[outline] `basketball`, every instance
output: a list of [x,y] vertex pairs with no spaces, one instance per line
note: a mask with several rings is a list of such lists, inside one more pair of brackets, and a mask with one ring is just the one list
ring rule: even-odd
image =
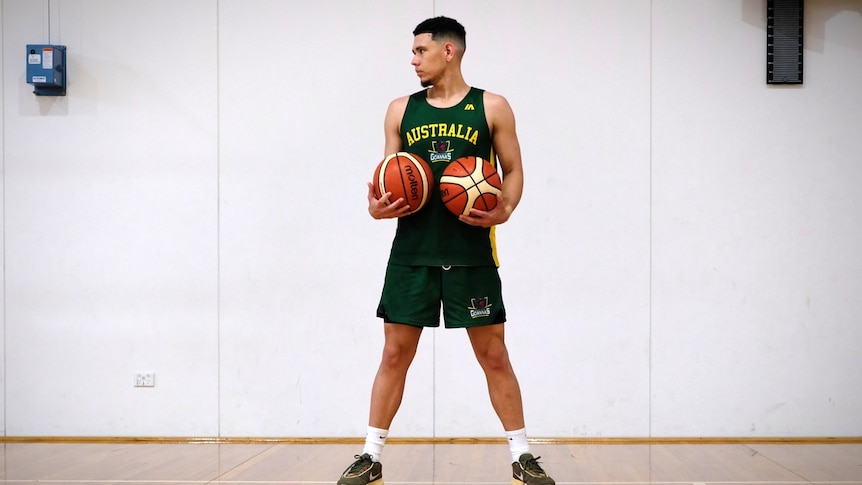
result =
[[389,204],[403,197],[409,206],[411,215],[425,206],[433,189],[433,176],[430,166],[422,158],[417,155],[405,152],[399,152],[386,156],[378,165],[374,173],[373,183],[375,197],[379,199],[384,194],[390,191]]
[[439,183],[441,196],[445,205],[449,211],[456,215],[469,215],[472,208],[484,211],[490,211],[498,204],[497,195],[501,194],[502,182],[499,174],[491,163],[479,157],[467,156],[452,161],[444,170]]

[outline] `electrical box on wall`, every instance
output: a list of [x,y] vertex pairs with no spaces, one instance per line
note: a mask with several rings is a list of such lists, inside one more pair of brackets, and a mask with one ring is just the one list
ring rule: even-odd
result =
[[33,85],[35,94],[41,96],[66,96],[66,46],[58,45],[39,45],[27,45],[27,64],[26,79],[28,83]]

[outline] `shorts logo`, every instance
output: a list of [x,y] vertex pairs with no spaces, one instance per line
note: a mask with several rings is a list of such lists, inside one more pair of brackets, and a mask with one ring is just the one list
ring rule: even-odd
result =
[[431,162],[444,161],[452,161],[452,156],[451,141],[447,140],[431,141],[432,149],[429,151],[430,155],[429,157]]
[[473,318],[489,317],[491,313],[489,308],[493,305],[489,303],[489,297],[480,297],[478,298],[472,298],[470,306],[468,308],[470,311],[470,316]]

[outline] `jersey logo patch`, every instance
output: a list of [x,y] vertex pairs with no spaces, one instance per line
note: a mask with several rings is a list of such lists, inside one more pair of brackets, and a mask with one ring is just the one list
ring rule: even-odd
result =
[[432,150],[429,150],[430,155],[429,157],[431,162],[448,161],[452,161],[452,156],[451,141],[447,140],[431,141]]
[[479,297],[477,298],[472,298],[470,306],[468,308],[471,318],[489,317],[491,313],[489,308],[493,305],[489,303],[489,297]]
[[471,103],[469,103],[465,106],[464,110],[467,111],[474,111],[475,109],[474,105]]

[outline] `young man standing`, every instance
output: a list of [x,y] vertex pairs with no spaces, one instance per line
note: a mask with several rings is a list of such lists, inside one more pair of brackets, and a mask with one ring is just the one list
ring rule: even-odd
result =
[[[382,485],[381,453],[391,423],[401,403],[407,371],[415,355],[423,327],[439,327],[441,302],[445,328],[465,328],[477,359],[486,376],[491,402],[506,432],[512,454],[513,484],[552,485],[556,482],[543,471],[527,442],[520,389],[510,362],[504,339],[505,314],[495,252],[493,226],[507,221],[521,199],[523,184],[522,161],[513,112],[504,97],[469,86],[462,77],[461,62],[466,47],[464,26],[451,18],[437,17],[421,22],[414,31],[412,64],[424,90],[392,101],[385,116],[385,155],[401,151],[416,153],[430,163],[436,183],[448,163],[464,156],[476,156],[495,163],[504,183],[495,209],[486,212],[474,209],[469,215],[456,216],[447,211],[438,194],[431,195],[428,205],[412,215],[404,199],[389,202],[387,193],[377,200],[369,183],[368,209],[373,219],[399,218],[377,314],[383,319],[385,340],[382,358],[372,388],[368,433],[362,454],[346,469],[337,485]],[[477,305],[486,311],[475,311]]]

